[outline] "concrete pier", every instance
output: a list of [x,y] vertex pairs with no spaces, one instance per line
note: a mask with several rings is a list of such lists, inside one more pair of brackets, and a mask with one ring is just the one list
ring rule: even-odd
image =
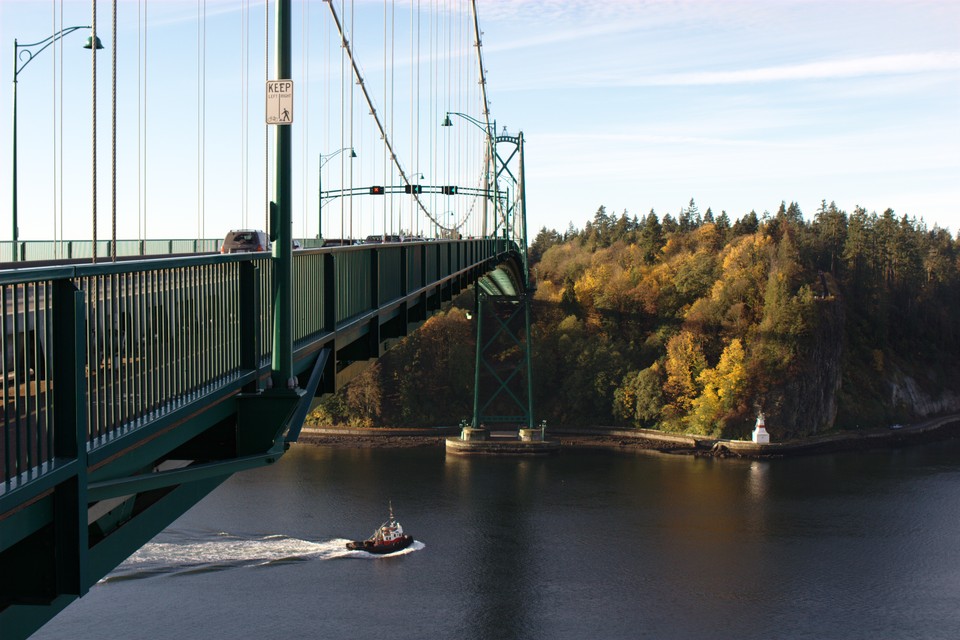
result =
[[533,429],[522,428],[516,431],[492,432],[483,427],[477,428],[464,426],[459,437],[446,438],[446,450],[448,454],[467,456],[540,456],[554,454],[560,450],[560,441],[551,441],[544,439],[544,430],[539,428]]

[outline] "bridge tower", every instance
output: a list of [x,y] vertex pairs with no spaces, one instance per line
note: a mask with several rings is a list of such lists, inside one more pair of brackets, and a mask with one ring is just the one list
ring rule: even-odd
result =
[[[511,136],[505,129],[498,135],[494,124],[490,147],[492,164],[494,212],[492,235],[503,241],[505,250],[511,242],[516,241],[517,253],[480,279],[475,287],[476,345],[473,414],[469,424],[463,424],[460,437],[447,439],[447,451],[456,454],[542,454],[557,451],[558,445],[544,440],[544,425],[535,426],[533,400],[531,305],[532,291],[528,266],[523,132]],[[494,425],[502,425],[497,431],[516,432],[516,437],[490,439]]]

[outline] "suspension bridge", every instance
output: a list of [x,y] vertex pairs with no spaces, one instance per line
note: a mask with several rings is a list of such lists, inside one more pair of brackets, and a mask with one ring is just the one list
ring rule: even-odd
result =
[[[229,13],[208,14],[205,1],[196,2],[196,116],[193,145],[178,145],[180,162],[170,162],[154,150],[184,129],[152,111],[150,97],[161,82],[149,65],[157,36],[171,21],[150,19],[156,3],[138,0],[135,29],[116,10],[105,28],[93,0],[90,25],[66,26],[63,1],[52,1],[53,36],[15,42],[13,172],[10,243],[0,242],[0,349],[3,421],[0,437],[0,636],[26,638],[235,472],[274,463],[296,439],[314,398],[335,391],[455,296],[473,286],[478,309],[475,408],[470,427],[498,421],[532,429],[523,133],[510,134],[491,118],[476,2],[384,3],[375,21],[351,2],[298,3],[239,0]],[[46,189],[18,189],[18,181],[39,185],[35,166],[18,177],[18,145],[37,130],[17,120],[17,93],[44,55],[52,58],[52,113]],[[76,126],[64,124],[64,105],[89,104],[90,174],[68,161]],[[224,87],[216,56],[224,14],[237,22],[239,88]],[[85,57],[91,79],[88,97],[72,95],[63,79],[75,63],[63,43],[75,32],[88,33]],[[269,251],[221,254],[219,239],[229,229],[262,227],[271,240]],[[97,59],[112,50],[109,161],[97,156],[104,128],[96,113],[105,62]],[[126,100],[115,62],[122,42],[130,42],[140,62],[132,83],[137,100]],[[228,115],[208,108],[225,93],[233,95],[237,128],[231,132],[218,127]],[[49,219],[53,239],[23,239],[19,223]],[[511,371],[491,352],[499,346],[527,353]],[[366,75],[358,50],[378,52],[377,72]],[[500,306],[506,312],[493,312],[492,334],[482,334],[482,311]],[[89,237],[74,239],[82,219],[89,213]],[[195,239],[167,239],[196,224]],[[251,52],[263,44],[263,68],[256,69]],[[233,161],[229,167],[211,160],[224,149]],[[72,192],[88,195],[89,206],[78,206]],[[373,24],[377,48],[362,27]],[[97,232],[109,217],[109,237]],[[109,189],[109,205],[96,198]]]

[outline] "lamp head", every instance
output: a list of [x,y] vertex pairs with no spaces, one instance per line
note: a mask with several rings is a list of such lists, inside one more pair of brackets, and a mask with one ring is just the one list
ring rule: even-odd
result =
[[355,158],[358,157],[356,152],[352,147],[350,150],[350,156],[351,158]]
[[83,48],[88,49],[100,50],[104,48],[101,41],[98,36],[91,35],[87,38]]
[[446,114],[441,126],[446,127],[450,127],[452,126],[452,122],[449,114],[450,113]]

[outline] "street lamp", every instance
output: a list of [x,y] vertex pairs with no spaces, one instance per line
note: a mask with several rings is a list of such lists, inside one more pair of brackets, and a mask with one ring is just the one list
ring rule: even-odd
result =
[[448,211],[443,214],[441,226],[442,226],[441,237],[445,234],[447,239],[454,239],[453,233],[455,212],[453,211]]
[[322,170],[326,163],[338,155],[346,151],[350,152],[349,158],[356,158],[357,155],[353,147],[344,147],[326,155],[322,154],[319,155],[318,182],[318,194],[319,198],[318,207],[318,239],[322,239],[322,208],[323,204],[322,185]]
[[[18,226],[18,196],[17,187],[18,183],[17,168],[17,78],[20,72],[32,61],[35,56],[68,34],[81,29],[92,29],[92,26],[72,26],[59,31],[45,39],[35,43],[21,44],[15,39],[14,44],[13,104],[12,171],[12,260],[17,262]],[[104,48],[98,36],[90,35],[84,45],[85,49],[99,50]]]
[[[466,114],[458,112],[447,112],[441,124],[442,127],[453,127],[451,115],[455,115],[469,122],[483,131],[486,137],[485,156],[485,165],[483,190],[486,195],[489,189],[490,173],[489,164],[493,164],[493,174],[497,177],[495,144],[496,130],[496,121],[490,122],[483,122]],[[489,194],[483,200],[483,223],[482,234],[485,238],[487,234],[488,206]],[[497,187],[496,179],[494,182],[494,202],[499,201],[499,195],[496,191]]]

